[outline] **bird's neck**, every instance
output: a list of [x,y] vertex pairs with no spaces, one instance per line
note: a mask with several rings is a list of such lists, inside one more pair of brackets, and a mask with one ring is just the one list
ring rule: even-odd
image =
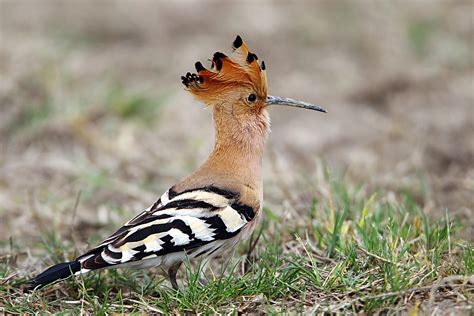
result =
[[269,118],[265,108],[256,113],[249,113],[243,116],[236,116],[232,113],[223,113],[218,109],[214,109],[214,118],[216,137],[214,148],[211,154],[205,162],[194,174],[195,177],[207,177],[217,179],[220,181],[230,181],[239,183],[251,188],[259,192],[262,192],[262,159],[264,146],[269,130]]

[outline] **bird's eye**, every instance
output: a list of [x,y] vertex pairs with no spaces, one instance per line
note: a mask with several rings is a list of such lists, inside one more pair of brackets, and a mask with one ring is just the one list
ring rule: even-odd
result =
[[254,102],[258,99],[257,98],[256,94],[252,93],[253,94],[250,94],[247,98],[248,101],[253,103]]

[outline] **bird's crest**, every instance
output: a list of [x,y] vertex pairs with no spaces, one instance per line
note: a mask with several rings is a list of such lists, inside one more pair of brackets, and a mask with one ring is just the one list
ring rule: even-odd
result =
[[225,90],[234,88],[238,85],[251,85],[260,97],[266,98],[267,92],[267,86],[265,66],[264,61],[260,64],[256,55],[250,52],[247,46],[240,36],[238,35],[233,43],[233,51],[231,55],[227,56],[220,52],[215,52],[211,60],[212,64],[210,69],[206,69],[199,61],[195,63],[196,73],[187,72],[186,76],[181,76],[182,82],[191,93],[197,98],[203,101],[209,101],[215,99],[216,95]]

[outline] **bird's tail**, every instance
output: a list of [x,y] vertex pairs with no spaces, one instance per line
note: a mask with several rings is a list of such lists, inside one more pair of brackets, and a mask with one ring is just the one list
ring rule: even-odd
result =
[[56,281],[65,279],[73,275],[81,270],[81,263],[78,261],[72,261],[70,262],[66,262],[54,265],[44,271],[28,282],[25,288],[26,291],[30,291],[34,289],[38,289],[43,287]]

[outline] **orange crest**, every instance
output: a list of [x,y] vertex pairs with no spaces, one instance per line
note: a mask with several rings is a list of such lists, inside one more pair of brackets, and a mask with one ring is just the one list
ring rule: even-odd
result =
[[249,51],[248,47],[239,35],[238,35],[233,43],[233,53],[229,56],[217,51],[213,56],[211,70],[206,69],[199,61],[195,63],[196,73],[192,74],[188,72],[185,76],[181,76],[182,82],[193,95],[200,100],[205,102],[214,100],[220,93],[230,89],[234,89],[238,86],[251,86],[264,101],[267,95],[267,86],[265,64],[263,61],[259,64],[257,56]]

